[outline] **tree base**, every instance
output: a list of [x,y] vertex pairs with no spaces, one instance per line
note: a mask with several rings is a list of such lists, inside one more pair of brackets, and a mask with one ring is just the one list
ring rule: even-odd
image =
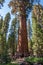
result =
[[15,54],[16,58],[21,58],[30,56],[29,55],[29,53],[25,53],[25,54],[17,52]]

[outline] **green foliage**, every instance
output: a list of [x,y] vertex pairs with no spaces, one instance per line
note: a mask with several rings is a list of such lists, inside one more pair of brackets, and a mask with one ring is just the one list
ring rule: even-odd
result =
[[16,63],[15,64],[9,63],[5,64],[7,63],[0,63],[0,65],[20,65]]
[[[39,9],[41,10],[41,12],[39,11],[39,13],[42,13],[42,14],[40,14],[40,17],[37,16],[37,11],[36,11],[36,14],[35,14],[35,12],[32,12],[32,42],[33,42],[33,53],[34,53],[34,55],[41,57],[40,56],[43,56],[43,36],[42,35],[43,35],[43,29],[42,29],[43,27],[42,27],[43,25],[42,22],[43,22],[42,20],[43,18],[41,16],[42,16],[43,12],[42,6],[39,5],[37,6],[36,4],[36,10],[39,10]],[[39,9],[37,9],[38,6],[40,6],[41,7],[41,9],[39,8]],[[40,18],[41,17],[41,19]],[[38,14],[39,15],[39,14]],[[36,15],[36,16],[35,16]],[[41,23],[40,23],[41,22]]]
[[23,15],[28,15],[28,13],[32,10],[33,2],[36,0],[30,0],[32,1],[28,0],[15,0],[17,1],[13,0],[14,1],[11,0],[9,4],[9,7],[13,8],[12,9],[12,11],[10,12],[14,13],[18,12]]
[[42,62],[43,64],[43,58],[31,57],[29,57],[25,59],[25,61],[34,63],[38,62]]
[[5,0],[0,0],[0,3],[3,3],[4,1]]
[[11,34],[9,36],[8,41],[8,45],[9,49],[8,49],[9,51],[11,48],[10,54],[11,52],[13,56],[14,55],[16,50],[16,44],[17,46],[16,41],[16,36],[17,30],[16,29],[17,19],[15,17],[12,21],[11,30]]
[[9,61],[10,57],[9,59],[7,51],[8,47],[7,49],[6,37],[7,32],[9,24],[10,18],[10,13],[7,13],[3,21],[3,19],[0,19],[0,55],[2,63],[5,62],[5,63],[9,62]]
[[8,28],[11,17],[10,18],[10,13],[8,12],[5,17],[4,20],[4,32],[7,33]]
[[3,7],[3,4],[5,0],[0,0],[0,10],[2,5]]
[[10,63],[6,65],[20,65],[16,63],[15,64]]
[[2,17],[0,20],[0,33],[1,31],[3,21]]
[[11,62],[11,60],[7,53],[3,53],[5,54],[2,54],[2,58],[1,59],[2,63],[7,63]]
[[9,24],[8,24],[10,20],[10,13],[7,13],[3,21],[3,19],[0,19],[0,39],[1,49],[3,49],[4,51],[6,44],[6,35],[8,27]]

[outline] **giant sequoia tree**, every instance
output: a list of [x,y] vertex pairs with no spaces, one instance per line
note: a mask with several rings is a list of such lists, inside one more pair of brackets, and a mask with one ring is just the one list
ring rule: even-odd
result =
[[18,43],[17,52],[19,52],[22,56],[22,53],[25,57],[28,53],[28,44],[27,35],[26,22],[26,16],[28,12],[32,9],[32,7],[34,0],[11,0],[9,4],[10,7],[12,7],[12,13],[20,12],[19,13],[19,20],[20,26],[19,31],[18,35],[19,33],[18,39]]

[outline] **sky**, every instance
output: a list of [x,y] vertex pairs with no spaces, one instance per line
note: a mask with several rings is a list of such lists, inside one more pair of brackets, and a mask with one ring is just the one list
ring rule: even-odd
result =
[[5,17],[6,13],[9,12],[10,12],[10,7],[9,9],[8,4],[10,0],[5,0],[5,3],[2,5],[5,5],[1,8],[3,9],[0,9],[0,14],[1,16]]
[[[5,0],[4,6],[3,6],[1,10],[0,8],[0,15],[4,18],[7,13],[10,12],[10,14],[11,14],[11,10],[8,5],[10,1],[11,0]],[[11,23],[12,19],[15,17],[12,15],[11,16],[11,21],[9,22],[9,26],[8,30],[7,37],[9,36],[9,33],[11,26],[12,21]],[[40,4],[42,4],[43,6],[43,0],[40,0]],[[31,18],[31,15],[28,17]]]

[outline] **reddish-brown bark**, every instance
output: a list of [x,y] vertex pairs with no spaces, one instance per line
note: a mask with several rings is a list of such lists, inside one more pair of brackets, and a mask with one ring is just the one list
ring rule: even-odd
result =
[[22,55],[27,56],[28,52],[28,43],[27,34],[26,21],[26,17],[24,15],[20,15],[19,21],[20,25],[18,36],[18,43],[17,50],[21,55],[24,54]]

